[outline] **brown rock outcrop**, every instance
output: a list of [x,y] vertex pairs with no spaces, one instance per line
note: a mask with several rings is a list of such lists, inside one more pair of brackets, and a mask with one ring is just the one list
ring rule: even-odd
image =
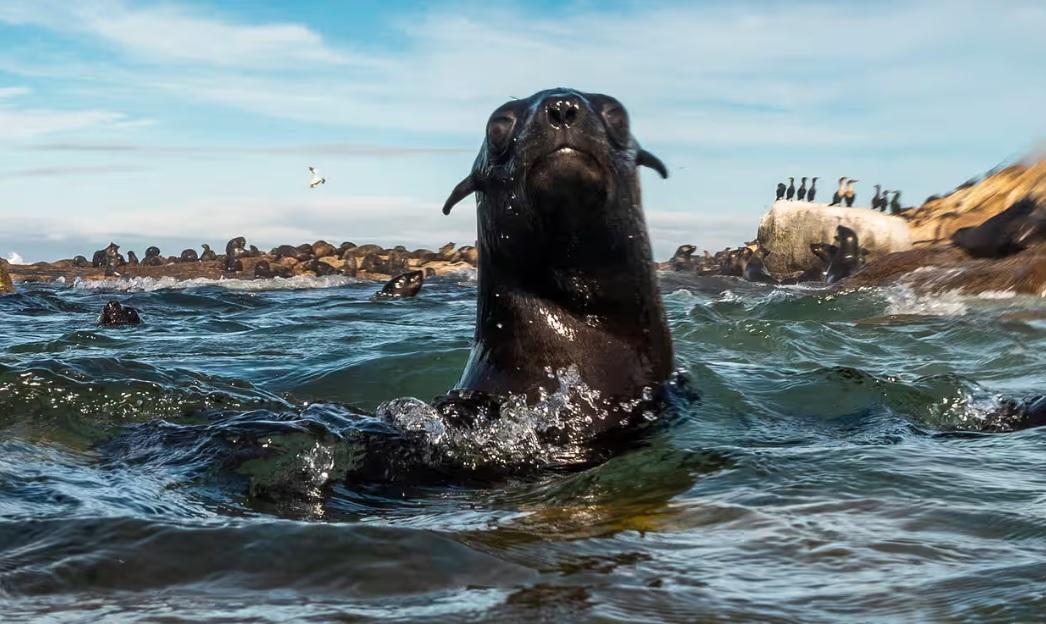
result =
[[955,231],[964,227],[975,227],[1011,206],[1022,198],[1030,196],[1046,202],[1046,159],[1028,164],[1020,164],[1009,166],[991,174],[974,184],[960,188],[945,196],[928,200],[922,206],[905,212],[904,216],[909,222],[913,244],[927,246],[946,243]]

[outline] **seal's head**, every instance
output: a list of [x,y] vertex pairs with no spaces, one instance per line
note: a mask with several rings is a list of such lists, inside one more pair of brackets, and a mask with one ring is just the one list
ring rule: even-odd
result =
[[444,205],[444,214],[465,197],[476,193],[478,225],[478,301],[475,345],[458,388],[498,395],[526,395],[528,402],[556,388],[552,373],[576,367],[581,381],[600,396],[607,410],[584,427],[595,430],[610,428],[623,419],[615,415],[642,411],[635,400],[649,393],[672,374],[672,348],[655,275],[651,249],[641,206],[638,167],[647,166],[667,178],[667,169],[655,156],[641,148],[631,132],[628,113],[619,101],[609,96],[561,88],[539,92],[525,99],[509,101],[496,109],[487,121],[484,140],[469,175],[457,185]]
[[123,305],[113,299],[106,304],[98,320],[99,324],[105,326],[137,325],[141,324],[141,319],[136,309],[132,307]]
[[380,298],[406,298],[415,296],[420,290],[424,281],[424,271],[417,270],[405,273],[397,276],[388,281],[377,295]]
[[838,248],[837,254],[845,256],[857,256],[860,252],[859,242],[857,233],[853,230],[845,226],[839,225],[836,230],[835,244]]
[[616,98],[561,88],[539,92],[526,99],[509,101],[495,110],[487,121],[484,141],[469,176],[456,186],[444,206],[444,214],[468,194],[477,193],[480,262],[506,269],[511,265],[526,272],[520,259],[540,254],[544,276],[520,274],[521,280],[546,280],[548,270],[564,273],[613,271],[651,254],[641,208],[637,166],[648,166],[665,178],[669,174],[661,161],[641,147],[630,131],[629,114]]

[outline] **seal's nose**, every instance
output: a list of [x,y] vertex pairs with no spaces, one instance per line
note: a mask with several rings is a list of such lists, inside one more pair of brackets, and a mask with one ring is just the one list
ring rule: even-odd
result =
[[556,97],[546,102],[545,109],[547,120],[550,126],[557,128],[565,128],[573,125],[580,121],[583,115],[583,110],[577,98],[569,96]]

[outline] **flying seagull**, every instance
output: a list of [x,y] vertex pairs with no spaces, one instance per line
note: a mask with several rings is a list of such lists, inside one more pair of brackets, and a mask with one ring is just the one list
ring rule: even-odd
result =
[[312,177],[309,183],[309,188],[315,188],[325,183],[325,178],[320,176],[317,170],[313,167],[309,165],[308,169]]

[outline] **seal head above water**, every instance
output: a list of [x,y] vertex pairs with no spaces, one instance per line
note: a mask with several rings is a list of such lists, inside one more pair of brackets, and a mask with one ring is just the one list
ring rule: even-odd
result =
[[469,194],[476,193],[478,221],[478,298],[475,343],[457,390],[472,394],[525,396],[529,404],[558,389],[557,373],[576,369],[576,383],[588,388],[588,399],[576,414],[575,425],[587,436],[605,434],[650,413],[646,398],[653,397],[674,372],[672,344],[659,292],[641,203],[638,167],[647,166],[668,177],[663,163],[641,147],[630,132],[628,112],[612,97],[560,88],[503,104],[488,119],[485,139],[470,174],[456,186],[443,207],[444,214]]
[[400,298],[408,298],[416,296],[423,284],[424,280],[424,271],[411,271],[397,276],[388,281],[378,293],[374,296],[379,299]]

